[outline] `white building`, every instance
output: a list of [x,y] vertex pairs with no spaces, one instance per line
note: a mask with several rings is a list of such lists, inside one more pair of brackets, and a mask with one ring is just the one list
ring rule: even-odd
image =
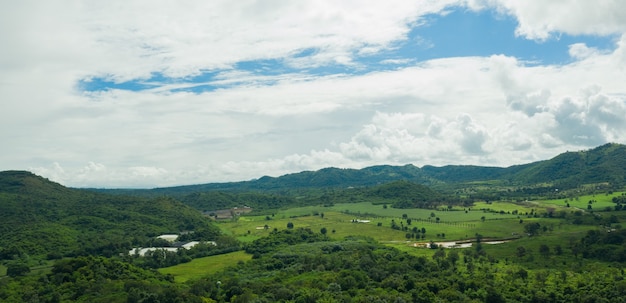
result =
[[165,240],[169,242],[174,242],[178,239],[179,235],[175,234],[166,234],[158,236],[157,235],[157,239],[161,239]]
[[131,255],[138,254],[138,255],[143,257],[147,253],[153,251],[162,250],[172,252],[176,252],[180,248],[174,247],[149,247],[147,248],[135,248],[129,251],[130,256]]

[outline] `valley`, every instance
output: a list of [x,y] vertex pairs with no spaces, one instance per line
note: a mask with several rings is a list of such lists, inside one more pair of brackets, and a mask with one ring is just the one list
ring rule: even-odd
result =
[[[146,190],[101,190],[68,188],[25,171],[0,172],[0,228],[4,235],[0,240],[0,299],[4,302],[622,302],[625,292],[624,269],[626,265],[626,219],[624,177],[618,168],[606,176],[591,173],[597,168],[621,163],[626,146],[608,145],[514,168],[500,169],[474,167],[422,168],[424,184],[406,174],[407,167],[382,167],[353,171],[331,169],[234,184],[214,184]],[[572,158],[596,159],[583,170],[590,173],[575,176],[561,159],[567,156],[569,165],[580,167]],[[142,254],[128,253],[137,247],[153,247]],[[312,185],[310,175],[322,185],[333,179],[332,186]],[[554,178],[552,183],[542,179],[546,173]],[[582,182],[571,186],[572,177]]]

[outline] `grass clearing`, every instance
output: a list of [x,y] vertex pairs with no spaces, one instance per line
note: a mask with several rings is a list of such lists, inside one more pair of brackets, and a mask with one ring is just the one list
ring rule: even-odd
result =
[[[545,257],[539,253],[539,247],[545,243],[555,252],[559,248],[563,254],[570,254],[571,260],[575,259],[569,248],[576,239],[580,239],[588,230],[598,227],[587,225],[575,225],[561,218],[548,218],[544,216],[547,208],[555,207],[557,203],[562,203],[562,200],[529,201],[517,203],[509,202],[477,202],[473,206],[464,208],[457,206],[451,208],[429,209],[397,209],[367,202],[336,204],[330,207],[316,206],[300,207],[277,211],[269,216],[245,216],[234,222],[223,222],[218,225],[226,232],[246,243],[268,235],[273,229],[282,230],[287,229],[287,223],[292,222],[295,228],[308,228],[315,232],[321,232],[322,227],[326,229],[328,237],[334,240],[340,240],[348,236],[366,236],[382,243],[419,256],[432,256],[433,250],[412,247],[414,242],[441,242],[474,239],[478,233],[485,239],[521,238],[504,244],[492,245],[484,245],[486,252],[515,263],[520,262],[535,268],[548,265],[553,266],[557,256]],[[528,237],[524,229],[527,223],[538,223],[543,227],[539,236]],[[607,196],[597,195],[593,204],[612,203],[611,198],[622,193]],[[521,259],[516,256],[518,246],[524,246],[529,252],[527,257]],[[626,220],[626,212],[609,212],[599,216],[617,215],[620,222]],[[427,230],[425,234],[413,232],[414,228]],[[367,223],[353,223],[356,219],[370,221]],[[559,206],[557,210],[574,210]],[[393,224],[400,226],[400,230],[391,228]],[[533,212],[540,216],[530,216]]]
[[[472,238],[478,233],[488,237],[509,237],[514,234],[523,232],[523,225],[519,223],[520,216],[504,212],[521,209],[519,205],[508,203],[497,204],[500,208],[494,208],[494,204],[479,205],[480,207],[491,206],[490,210],[481,210],[475,207],[465,209],[461,208],[454,210],[408,209],[401,209],[385,208],[381,205],[376,205],[369,203],[338,204],[331,207],[313,206],[301,207],[278,211],[272,215],[252,216],[244,216],[235,222],[221,222],[217,225],[226,233],[235,236],[242,242],[247,243],[266,236],[274,229],[282,230],[287,228],[289,222],[293,223],[295,228],[308,228],[316,232],[326,227],[328,237],[335,239],[342,239],[347,236],[358,235],[366,235],[378,241],[390,243],[409,241],[431,241],[458,240]],[[406,234],[411,234],[414,228],[426,230],[425,237],[417,239],[413,238],[408,239]],[[352,223],[355,219],[368,220],[370,223]],[[390,228],[394,224],[401,226],[401,230]],[[407,219],[411,219],[410,225]]]
[[538,201],[541,205],[546,206],[550,206],[565,207],[569,204],[571,208],[578,208],[583,210],[587,210],[590,204],[593,211],[605,211],[609,208],[612,209],[616,204],[612,202],[613,197],[622,195],[622,192],[616,192],[611,194],[604,194],[586,195],[574,198],[559,199],[547,200],[542,200]]
[[516,212],[520,214],[529,213],[534,209],[536,209],[537,205],[526,203],[515,203],[499,201],[497,202],[475,202],[471,209],[476,210],[483,210],[483,209],[494,212],[504,212],[506,213],[510,212],[512,213]]
[[[332,211],[328,211],[324,213],[324,217],[309,215],[290,218],[279,213],[270,220],[265,220],[265,216],[262,216],[262,221],[258,218],[248,218],[234,222],[223,222],[218,225],[220,228],[235,236],[243,242],[250,242],[261,237],[267,236],[274,228],[281,230],[286,229],[289,222],[293,223],[294,228],[308,228],[315,232],[321,232],[321,228],[326,228],[328,236],[334,239],[342,239],[347,236],[356,235],[367,235],[379,241],[395,241],[406,240],[405,231],[394,230],[390,228],[392,219],[388,218],[380,218],[380,220],[373,220],[369,223],[353,223],[354,216]],[[381,222],[384,226],[377,226],[377,222]],[[268,225],[267,229],[263,226]]]
[[[517,215],[504,213],[504,214],[499,213],[500,209],[494,209],[494,204],[489,205],[493,211],[482,210],[479,208],[490,208],[488,207],[478,207],[474,206],[466,208],[460,207],[452,208],[451,210],[445,209],[421,209],[417,208],[407,209],[397,209],[389,207],[385,209],[382,205],[376,205],[366,202],[361,203],[345,204],[338,204],[329,208],[333,210],[351,214],[356,217],[371,218],[383,217],[396,218],[403,218],[405,214],[407,218],[423,222],[436,222],[436,218],[440,218],[440,222],[460,222],[481,221],[483,216],[487,219],[517,218]],[[522,207],[517,206],[518,210]]]
[[244,262],[249,260],[253,257],[243,251],[239,251],[230,253],[194,259],[187,263],[180,264],[170,267],[158,269],[158,271],[164,274],[170,274],[174,276],[176,282],[182,283],[191,280],[197,279],[207,275],[221,271],[228,267],[234,266],[239,262]]

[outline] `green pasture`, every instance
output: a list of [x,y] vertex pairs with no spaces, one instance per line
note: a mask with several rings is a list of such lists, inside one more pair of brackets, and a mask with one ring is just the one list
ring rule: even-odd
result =
[[[242,217],[236,222],[223,222],[218,225],[223,231],[236,237],[243,242],[249,242],[268,235],[274,228],[281,230],[287,229],[287,223],[292,222],[295,228],[308,228],[316,232],[321,232],[321,228],[326,228],[328,237],[335,239],[342,239],[347,236],[356,235],[367,235],[379,241],[402,241],[406,240],[406,232],[391,229],[391,218],[380,218],[376,220],[372,218],[370,223],[352,223],[355,216],[332,211],[324,212],[324,217],[320,216],[309,215],[289,218],[278,213],[270,220],[266,220],[264,216],[254,216]],[[381,222],[384,226],[377,226],[377,222]],[[266,230],[264,225],[268,225]]]
[[[548,267],[555,268],[568,268],[568,262],[579,262],[583,266],[581,257],[576,258],[571,251],[572,243],[577,241],[586,234],[588,230],[598,228],[585,225],[573,225],[558,219],[533,218],[525,220],[523,225],[513,221],[489,222],[472,231],[478,231],[485,239],[492,238],[504,238],[511,237],[514,232],[518,238],[501,244],[483,244],[482,246],[489,256],[493,256],[500,260],[504,260],[509,263],[518,263],[536,269],[540,269]],[[414,255],[430,257],[435,251],[431,249],[414,247],[411,243],[398,243],[387,243],[385,244]],[[546,231],[541,231],[539,235],[530,237],[524,234],[524,223],[536,222],[547,227]],[[539,248],[543,243],[550,248],[550,255],[546,256],[540,254]],[[522,257],[517,257],[517,249],[521,246],[527,251],[526,255]],[[433,239],[434,242],[454,241],[452,237],[445,239]],[[561,255],[557,255],[557,246],[561,247]],[[460,249],[463,250],[472,250],[476,248],[474,247]]]
[[6,266],[0,264],[0,277],[5,276],[6,276],[6,270],[7,270]]
[[435,251],[434,249],[424,248],[417,248],[410,244],[404,243],[387,243],[384,245],[388,246],[393,247],[399,250],[418,257],[422,256],[424,257],[431,258],[433,255]]
[[[380,205],[374,205],[370,203],[355,203],[353,204],[338,204],[332,207],[324,207],[318,206],[294,208],[276,212],[272,215],[264,216],[243,216],[234,222],[221,222],[218,226],[226,233],[234,236],[244,243],[266,236],[274,229],[282,230],[287,228],[289,222],[293,223],[295,228],[308,228],[316,232],[326,227],[328,237],[335,239],[341,239],[347,236],[356,235],[365,235],[382,242],[392,243],[397,242],[434,241],[450,239],[455,240],[473,238],[477,232],[483,236],[500,238],[523,232],[523,225],[519,223],[520,218],[526,219],[526,216],[521,216],[499,212],[504,211],[509,212],[515,209],[521,209],[518,205],[507,203],[501,204],[498,209],[495,204],[490,204],[490,211],[473,208],[453,210],[403,209],[384,208]],[[426,229],[425,238],[407,238],[407,233],[411,233],[414,227]],[[401,227],[401,231],[390,228],[393,223]],[[353,223],[357,220],[369,220],[369,223]],[[411,218],[411,224],[406,220]],[[402,218],[405,213],[407,218]]]
[[195,279],[221,271],[226,268],[236,265],[239,262],[244,262],[249,260],[253,257],[243,251],[239,251],[230,253],[194,259],[187,263],[183,263],[170,267],[158,269],[158,271],[164,274],[170,274],[174,276],[176,282],[183,282]]
[[541,206],[534,203],[523,202],[519,203],[515,203],[500,201],[486,203],[488,202],[475,202],[471,209],[474,210],[485,210],[495,212],[503,212],[507,213],[511,212],[512,213],[516,211],[520,214],[530,213],[533,210],[537,212],[542,212],[543,208],[539,209]]
[[[437,209],[421,209],[417,208],[409,209],[397,209],[390,206],[386,208],[382,205],[369,202],[361,202],[359,203],[351,203],[337,204],[331,207],[312,206],[295,208],[287,210],[283,213],[276,214],[277,217],[287,217],[307,214],[322,213],[333,211],[346,213],[351,215],[355,218],[377,218],[381,217],[396,218],[401,218],[405,215],[413,220],[428,221],[435,221],[438,216],[440,221],[453,222],[481,221],[483,216],[488,220],[492,219],[515,218],[518,216],[506,213],[516,210],[521,213],[528,211],[529,213],[531,208],[518,205],[506,202],[497,202],[492,204],[478,203],[474,206],[468,207],[454,207],[449,210],[447,208]],[[506,214],[499,214],[502,210]]]
[[[541,232],[538,236],[529,237],[525,236],[519,239],[504,244],[483,246],[488,254],[498,259],[513,263],[522,264],[530,269],[559,268],[566,269],[571,268],[572,263],[578,266],[588,268],[589,263],[595,263],[595,261],[585,260],[579,255],[574,255],[571,248],[573,244],[586,234],[588,230],[595,228],[587,225],[556,224],[553,229],[545,232]],[[540,250],[541,245],[546,245],[549,249],[549,255],[541,255]],[[523,247],[526,251],[525,255],[521,257],[517,255],[518,247]],[[539,221],[540,224],[545,225],[553,223],[549,220],[547,221]],[[560,255],[557,251],[558,246],[561,250]]]
[[[537,201],[540,205],[545,206],[551,206],[566,207],[569,202],[570,208],[578,208],[583,210],[587,210],[589,205],[591,205],[593,211],[604,211],[608,207],[612,209],[616,204],[612,202],[612,198],[618,196],[622,195],[622,192],[617,192],[610,194],[604,194],[586,195],[578,197],[572,198],[561,199],[547,200],[541,200]],[[590,200],[592,203],[590,204]]]
[[[370,237],[380,242],[417,255],[431,255],[428,249],[417,248],[412,245],[417,242],[441,242],[474,239],[478,233],[485,239],[521,238],[504,244],[483,246],[489,253],[513,261],[538,263],[537,268],[549,264],[537,261],[539,256],[538,249],[543,242],[549,242],[551,247],[559,245],[563,250],[571,246],[572,239],[578,239],[588,230],[597,226],[581,225],[574,225],[562,219],[554,218],[532,217],[526,214],[533,212],[543,214],[546,207],[552,207],[551,201],[531,201],[522,203],[500,202],[478,202],[469,208],[455,207],[450,210],[446,208],[437,210],[429,209],[396,209],[366,202],[358,203],[337,204],[331,207],[315,206],[302,207],[280,210],[267,216],[242,216],[235,222],[223,222],[219,224],[223,231],[236,237],[243,242],[249,242],[268,235],[273,229],[284,230],[290,221],[297,228],[307,228],[319,233],[322,228],[326,228],[328,238],[339,240],[351,235],[361,235]],[[533,221],[541,224],[542,230],[539,236],[529,237],[525,234],[524,227]],[[530,260],[513,260],[512,256],[516,256],[516,248],[521,245],[528,245]],[[416,234],[420,238],[408,237],[416,226],[420,231],[423,227],[426,231],[423,239],[421,233]],[[597,195],[595,204],[607,203],[612,197],[601,199]],[[620,220],[626,222],[626,213],[614,212]],[[401,226],[401,230],[391,229],[392,223]],[[367,223],[353,223],[356,219],[370,221]],[[410,225],[407,219],[411,219]]]
[[[325,228],[330,239],[339,240],[351,235],[361,235],[370,237],[386,245],[394,247],[414,255],[431,257],[435,250],[424,248],[417,248],[413,244],[417,242],[439,242],[474,239],[478,233],[486,240],[490,238],[518,238],[502,244],[483,244],[483,248],[488,254],[507,263],[516,263],[536,269],[548,267],[565,268],[573,262],[582,262],[575,257],[570,248],[573,242],[582,237],[590,229],[599,227],[586,225],[574,225],[558,218],[536,218],[525,215],[532,212],[544,213],[546,207],[552,207],[563,200],[548,200],[517,203],[503,202],[495,202],[491,203],[479,202],[469,208],[455,207],[451,209],[396,209],[373,204],[369,202],[340,204],[329,207],[317,206],[299,207],[276,211],[267,215],[244,215],[233,221],[219,222],[218,226],[226,233],[234,236],[244,242],[249,242],[267,235],[275,229],[284,231],[290,221],[296,228],[308,228],[318,233]],[[173,275],[178,283],[216,272],[252,257],[241,251],[229,254],[196,259],[191,262],[159,270],[160,272]],[[538,223],[543,227],[539,235],[531,237],[525,234],[524,226],[532,222]],[[612,196],[579,197],[580,201],[595,199],[594,205],[604,205],[611,202]],[[407,238],[407,233],[411,234],[414,227],[427,230],[424,238]],[[552,253],[547,256],[541,254],[539,249],[542,244],[548,245]],[[517,256],[517,250],[520,246],[525,248],[527,252],[523,257]],[[409,230],[396,230],[391,228],[393,223]],[[615,212],[621,220],[626,221],[626,213],[622,217],[621,212]],[[370,221],[366,223],[353,223],[356,219]],[[561,255],[557,255],[557,246],[561,249]]]

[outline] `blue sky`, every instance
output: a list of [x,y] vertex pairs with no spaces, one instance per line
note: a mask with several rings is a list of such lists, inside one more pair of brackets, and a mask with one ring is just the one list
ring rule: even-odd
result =
[[14,169],[29,170],[62,184],[80,187],[148,187],[242,180],[331,167],[356,168],[382,164],[415,166],[459,164],[506,166],[547,159],[569,150],[588,149],[607,142],[626,143],[626,4],[613,0],[590,1],[424,0],[360,1],[359,5],[331,0],[275,2],[190,0],[184,6],[167,1],[127,0],[82,3],[70,1],[41,2],[28,0],[0,5],[0,33],[4,46],[0,53],[0,141],[7,142],[0,157],[0,170]]
[[[107,77],[90,77],[79,81],[77,89],[88,92],[101,91],[112,89],[135,91],[153,89],[166,84],[179,84],[187,86],[171,89],[172,92],[183,91],[197,93],[233,87],[240,83],[220,84],[221,72],[235,70],[257,75],[268,76],[301,73],[317,76],[325,76],[339,74],[360,75],[372,72],[397,69],[430,60],[454,57],[486,57],[500,54],[514,57],[528,65],[562,65],[573,61],[569,53],[569,46],[576,43],[583,43],[589,47],[596,48],[604,52],[610,52],[615,49],[618,35],[572,35],[565,33],[555,33],[547,40],[533,40],[514,34],[518,23],[514,17],[487,10],[477,11],[466,9],[451,10],[424,16],[423,24],[413,24],[407,36],[395,43],[391,48],[372,54],[356,54],[351,64],[331,64],[309,67],[295,67],[283,58],[240,61],[231,63],[229,68],[200,71],[197,75],[175,78],[165,76],[161,73],[155,71],[148,79],[135,79],[119,83]],[[319,53],[319,49],[309,48],[298,51],[292,58],[303,58]],[[263,83],[271,86],[276,81],[268,80]]]

